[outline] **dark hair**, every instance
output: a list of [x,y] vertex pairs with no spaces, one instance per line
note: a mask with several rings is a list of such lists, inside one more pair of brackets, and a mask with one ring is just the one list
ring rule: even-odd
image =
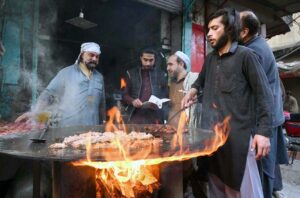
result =
[[260,28],[260,23],[258,19],[254,13],[250,11],[244,11],[246,12],[243,16],[242,14],[241,20],[241,24],[242,28],[248,28],[249,30],[249,35],[252,36],[258,33],[258,32]]
[[239,37],[240,28],[240,24],[239,13],[234,9],[225,8],[223,9],[218,10],[209,17],[208,22],[209,22],[214,19],[219,17],[222,16],[222,18],[221,22],[225,27],[225,33],[229,35],[232,41],[237,41]]
[[187,67],[185,63],[182,59],[177,56],[177,60],[176,58],[177,63],[183,63],[184,67],[184,69],[187,69]]
[[156,59],[156,56],[157,52],[152,48],[146,47],[148,48],[143,48],[140,52],[140,56],[143,56],[144,53],[153,54],[155,57]]

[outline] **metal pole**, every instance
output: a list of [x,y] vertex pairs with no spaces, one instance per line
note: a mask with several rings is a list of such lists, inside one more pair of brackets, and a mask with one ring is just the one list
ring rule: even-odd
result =
[[60,188],[61,170],[61,163],[57,161],[53,161],[52,164],[52,197],[55,198],[60,198],[61,193],[60,192],[61,189]]
[[[182,51],[190,57],[191,57],[191,50],[192,32],[192,21],[191,17],[194,0],[183,0],[183,26],[182,45]],[[190,71],[191,69],[190,64],[187,69],[187,71]]]
[[38,58],[38,51],[37,47],[38,37],[39,17],[39,0],[34,0],[34,6],[33,4],[34,9],[33,20],[33,36],[32,55],[32,103],[33,105],[36,101],[37,97],[37,76]]
[[41,161],[37,160],[39,161],[33,161],[33,198],[40,198],[40,188],[41,172]]

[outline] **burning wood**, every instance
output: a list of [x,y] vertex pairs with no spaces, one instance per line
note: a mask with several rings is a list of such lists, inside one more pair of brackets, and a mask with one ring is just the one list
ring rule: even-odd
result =
[[[121,156],[121,160],[116,160],[110,152],[103,153],[106,161],[96,162],[91,160],[91,154],[94,152],[92,144],[92,139],[86,144],[87,154],[87,160],[76,162],[72,165],[79,166],[90,166],[97,169],[96,181],[97,185],[97,197],[149,197],[153,191],[159,188],[159,164],[164,162],[181,161],[197,157],[211,154],[217,150],[221,146],[225,143],[228,137],[230,128],[229,123],[230,117],[226,117],[224,121],[215,125],[214,129],[215,135],[212,139],[204,142],[204,148],[199,145],[199,149],[191,151],[189,147],[185,147],[183,135],[187,121],[184,113],[182,113],[176,134],[173,134],[173,139],[169,142],[170,146],[169,152],[164,154],[164,156],[157,155],[153,155],[153,153],[159,153],[160,148],[158,144],[151,144],[142,138],[138,144],[143,144],[143,149],[139,149],[133,154],[130,149],[130,144],[123,144],[121,139],[116,139],[111,143],[117,147]],[[119,134],[119,130],[118,126],[125,130],[125,127],[119,111],[114,107],[110,112],[110,118],[115,120],[107,121],[106,129],[116,130],[115,134]],[[115,121],[117,121],[117,125],[114,125]],[[133,141],[135,142],[139,139]]]
[[[98,169],[96,175],[97,193],[98,191],[97,197],[150,197],[154,190],[159,188],[159,183],[156,177],[146,168],[141,169],[141,173],[137,175],[135,179],[127,179],[126,175],[128,173],[119,173],[118,177],[122,177],[126,178],[123,182],[119,182],[112,172],[110,170],[102,169]],[[111,185],[104,185],[108,183]]]

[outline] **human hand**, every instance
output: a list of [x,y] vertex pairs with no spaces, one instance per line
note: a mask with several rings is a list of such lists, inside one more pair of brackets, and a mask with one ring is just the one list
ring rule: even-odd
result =
[[27,112],[18,117],[15,121],[16,123],[23,122],[27,122],[33,118],[33,113],[31,112]]
[[135,99],[132,103],[132,104],[135,108],[139,108],[144,104],[139,100],[141,99]]
[[255,155],[256,160],[258,160],[265,156],[269,154],[270,150],[270,139],[267,137],[260,135],[256,134],[253,139],[251,147],[251,151],[252,150],[256,149],[256,157]]
[[27,123],[31,123],[33,122],[37,124],[44,124],[48,122],[49,121],[50,113],[48,112],[32,113],[34,112],[27,112],[18,117],[15,121],[17,123],[23,122]]
[[191,88],[183,98],[181,102],[181,108],[189,107],[197,101],[197,90],[193,88]]

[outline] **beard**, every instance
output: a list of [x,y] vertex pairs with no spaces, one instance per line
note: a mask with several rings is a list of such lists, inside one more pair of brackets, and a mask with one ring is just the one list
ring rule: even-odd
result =
[[151,70],[153,67],[153,65],[148,65],[146,66],[142,65],[142,70]]
[[169,71],[168,75],[169,74],[171,80],[175,82],[177,81],[178,72],[177,71],[173,71],[171,74]]
[[170,79],[172,82],[176,82],[177,81],[177,77],[173,75],[169,75],[170,77]]
[[214,46],[211,47],[215,49],[215,50],[219,50],[221,48],[225,46],[225,45],[228,41],[228,35],[224,32]]
[[87,61],[83,64],[85,64],[89,70],[93,70],[97,65],[97,62],[95,61]]

